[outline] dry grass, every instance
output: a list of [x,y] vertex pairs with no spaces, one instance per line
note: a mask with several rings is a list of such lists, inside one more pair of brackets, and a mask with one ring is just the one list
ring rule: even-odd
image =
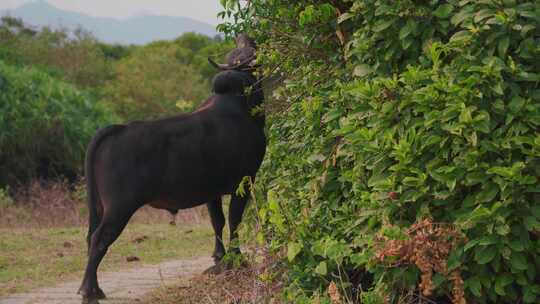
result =
[[[4,192],[0,192],[0,228],[40,228],[63,227],[75,227],[87,224],[88,218],[88,210],[86,202],[86,195],[84,183],[80,182],[74,185],[70,185],[64,182],[53,182],[33,181],[29,187],[9,196]],[[173,217],[169,212],[148,207],[142,207],[135,215],[131,221],[138,224],[169,223]],[[178,223],[197,224],[208,221],[208,214],[205,206],[180,211],[175,218]]]
[[153,292],[144,299],[140,304],[150,304],[154,303],[169,304],[246,304],[251,303],[264,304],[277,304],[282,303],[278,297],[281,291],[282,286],[279,279],[282,272],[279,268],[275,258],[263,251],[260,250],[249,255],[249,266],[240,267],[232,270],[228,270],[217,275],[205,274],[199,275],[187,280],[176,286],[172,287],[164,287]]

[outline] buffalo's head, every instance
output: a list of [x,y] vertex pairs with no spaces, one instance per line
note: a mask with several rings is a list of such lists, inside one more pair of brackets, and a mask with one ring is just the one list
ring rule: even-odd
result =
[[[262,105],[264,101],[264,94],[261,82],[253,73],[256,68],[255,62],[256,58],[256,45],[254,41],[245,34],[239,34],[236,39],[236,48],[226,56],[226,63],[222,64],[216,63],[209,58],[209,62],[217,68],[221,70],[213,79],[213,92],[217,94],[222,94],[243,95],[247,97],[248,103],[248,109],[252,111]],[[253,114],[258,125],[264,128],[265,118],[264,111],[258,110]]]
[[236,40],[236,48],[227,54],[226,59],[226,63],[222,64],[214,62],[211,58],[208,59],[211,64],[221,70],[225,70],[250,71],[255,68],[256,50],[256,45],[254,41],[247,35],[242,33],[237,36]]

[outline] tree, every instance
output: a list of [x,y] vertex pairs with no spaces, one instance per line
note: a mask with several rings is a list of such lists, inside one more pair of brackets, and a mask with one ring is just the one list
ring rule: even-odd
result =
[[54,30],[46,26],[38,31],[26,25],[21,20],[8,17],[2,17],[0,25],[0,59],[13,64],[39,66],[50,74],[85,88],[94,88],[103,84],[111,76],[108,63],[95,38],[92,34],[80,28],[72,32],[65,29]]
[[113,105],[117,112],[123,117],[130,120],[135,119],[144,119],[171,114],[192,109],[196,106],[208,95],[208,86],[197,70],[190,66],[182,63],[177,56],[182,49],[169,43],[163,44],[153,44],[135,51],[132,55],[121,60],[115,65],[115,77],[105,88],[105,100]]

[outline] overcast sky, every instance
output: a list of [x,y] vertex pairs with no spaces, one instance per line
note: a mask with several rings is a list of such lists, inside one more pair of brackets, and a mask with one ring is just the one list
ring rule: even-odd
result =
[[[63,9],[79,12],[93,16],[114,17],[121,18],[139,14],[151,14],[177,16],[183,16],[206,22],[215,25],[221,22],[215,15],[222,10],[218,0],[47,0],[50,4]],[[0,0],[0,10],[5,9],[14,8],[24,3],[37,0]]]

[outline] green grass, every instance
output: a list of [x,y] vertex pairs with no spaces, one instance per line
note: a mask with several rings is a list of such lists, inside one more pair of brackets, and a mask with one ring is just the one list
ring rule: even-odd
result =
[[[86,263],[86,228],[74,228],[30,229],[0,229],[0,296],[13,293],[27,291],[34,288],[49,286],[61,281],[74,280],[80,280]],[[99,271],[108,271],[136,267],[142,264],[152,264],[167,260],[186,258],[204,255],[211,255],[213,243],[213,233],[210,224],[172,226],[165,224],[154,224],[150,225],[136,224],[130,224],[124,231],[120,237],[110,248],[100,267]],[[135,256],[140,258],[140,262],[128,263],[125,258],[129,256]],[[140,243],[134,240],[144,236],[149,237]]]

